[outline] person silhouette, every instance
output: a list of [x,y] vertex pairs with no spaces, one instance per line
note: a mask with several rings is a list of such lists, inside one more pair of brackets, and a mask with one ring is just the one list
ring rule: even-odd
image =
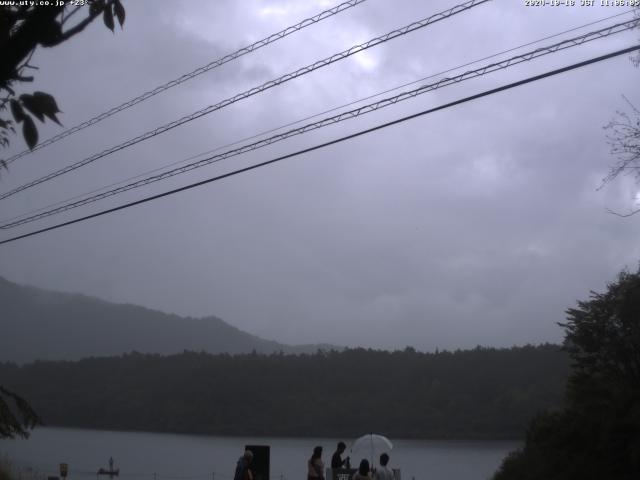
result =
[[320,446],[316,446],[313,451],[311,458],[307,461],[308,471],[307,480],[325,480],[324,471],[324,464],[322,460],[322,454],[323,448]]
[[331,468],[334,469],[345,468],[349,468],[350,457],[348,456],[343,460],[341,455],[342,455],[347,447],[344,442],[340,441],[337,445],[337,448],[332,457],[331,464]]
[[253,480],[253,476],[251,471],[249,467],[253,459],[253,452],[250,450],[245,450],[244,454],[238,459],[234,475],[234,480]]
[[394,480],[394,474],[392,470],[387,467],[389,460],[389,456],[386,452],[380,455],[379,462],[379,467],[375,471],[373,477],[374,480]]

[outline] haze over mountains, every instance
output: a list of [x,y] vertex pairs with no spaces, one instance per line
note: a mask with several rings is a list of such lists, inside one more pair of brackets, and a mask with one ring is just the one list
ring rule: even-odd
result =
[[169,314],[129,304],[117,304],[78,294],[60,293],[27,286],[16,285],[0,276],[0,361],[29,362],[35,360],[74,360],[91,356],[111,356],[133,351],[144,353],[173,354],[187,350],[234,354],[251,352],[268,353],[282,351],[286,353],[316,352],[318,348],[329,349],[331,345],[308,345],[292,346],[261,338],[240,330],[214,316],[199,319]]

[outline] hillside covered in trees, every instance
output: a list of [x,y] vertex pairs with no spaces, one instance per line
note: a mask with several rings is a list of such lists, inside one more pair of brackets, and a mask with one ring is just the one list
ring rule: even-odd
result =
[[0,377],[7,386],[21,392],[31,403],[46,424],[60,426],[187,433],[300,436],[355,436],[372,430],[396,437],[431,438],[489,438],[522,436],[528,419],[537,413],[561,403],[569,362],[566,353],[553,344],[499,349],[478,348],[468,351],[420,353],[410,348],[394,352],[357,349],[325,352],[309,355],[260,354],[232,355],[185,352],[171,357],[134,353],[118,357],[90,358],[73,362],[40,361],[22,366],[11,363],[0,363]]
[[56,292],[15,284],[0,277],[0,303],[2,310],[0,317],[0,361],[11,361],[22,363],[38,360],[77,360],[90,356],[107,356],[120,355],[133,350],[147,353],[174,354],[187,350],[204,351],[212,353],[248,353],[252,351],[267,353],[282,351],[289,353],[311,353],[320,348],[330,348],[325,345],[305,345],[293,346],[261,338],[243,331],[214,316],[203,318],[187,318],[134,305],[113,303],[83,295]]

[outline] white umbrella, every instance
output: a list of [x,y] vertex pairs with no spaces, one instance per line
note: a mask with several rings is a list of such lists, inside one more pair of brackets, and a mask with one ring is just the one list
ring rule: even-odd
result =
[[382,453],[391,451],[393,448],[393,444],[387,437],[377,434],[371,433],[360,437],[354,441],[350,449],[350,453],[359,452],[366,452],[370,459],[372,467],[373,465],[373,459]]

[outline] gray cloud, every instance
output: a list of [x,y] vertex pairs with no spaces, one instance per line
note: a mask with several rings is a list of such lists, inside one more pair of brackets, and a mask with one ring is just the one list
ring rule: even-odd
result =
[[[624,57],[443,111],[361,138],[163,200],[0,248],[0,274],[11,280],[59,290],[73,291],[193,316],[215,314],[241,328],[266,337],[293,343],[323,342],[392,348],[410,345],[423,349],[560,341],[563,312],[593,289],[600,289],[624,266],[634,267],[640,257],[640,225],[635,218],[624,220],[605,213],[605,208],[627,209],[638,189],[628,178],[596,191],[611,162],[602,127],[623,104],[622,93],[638,103],[638,71]],[[3,218],[98,187],[330,108],[613,13],[607,8],[527,8],[516,2],[494,2],[254,97],[0,203]],[[113,35],[98,23],[66,46],[37,54],[38,80],[34,87],[56,94],[68,126],[321,10],[318,2],[172,2],[152,10],[145,3],[129,2],[125,29]],[[453,5],[449,2],[380,2],[372,1],[197,79],[18,162],[1,181],[5,190],[363,40]],[[426,95],[376,114],[306,135],[55,219],[66,219],[301,148],[512,81],[637,42],[638,32],[587,45]],[[43,138],[58,132],[57,127],[43,126]],[[22,148],[17,138],[11,151]]]

